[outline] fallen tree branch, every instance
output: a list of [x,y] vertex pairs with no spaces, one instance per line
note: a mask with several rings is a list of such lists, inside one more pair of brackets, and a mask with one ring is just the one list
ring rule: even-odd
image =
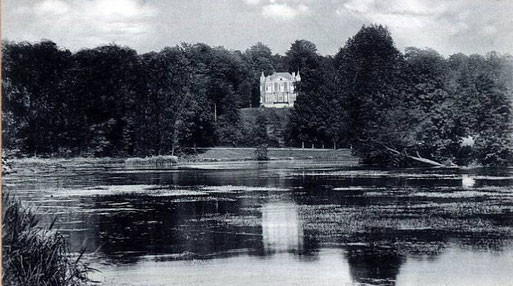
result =
[[428,159],[420,157],[415,157],[410,155],[406,155],[408,156],[406,157],[416,161],[425,163],[431,165],[439,167],[447,167],[447,165],[441,163]]
[[[419,162],[432,166],[439,167],[449,167],[448,165],[429,159],[421,157],[417,150],[417,153],[416,151],[417,156],[413,156],[408,154],[405,152],[401,152],[395,149],[390,147],[383,143],[379,142],[375,140],[368,140],[365,142],[372,142],[379,145],[393,155],[397,156],[400,158],[405,158]],[[453,167],[455,166],[450,166]]]

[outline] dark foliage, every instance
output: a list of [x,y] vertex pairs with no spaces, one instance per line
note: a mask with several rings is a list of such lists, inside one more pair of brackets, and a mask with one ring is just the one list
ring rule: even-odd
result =
[[59,48],[55,43],[44,41],[36,44],[3,42],[3,130],[4,146],[12,153],[23,156],[113,156],[118,157],[174,154],[194,146],[211,146],[215,144],[237,144],[240,137],[232,132],[239,130],[240,120],[237,109],[250,105],[252,79],[250,69],[242,53],[229,51],[222,48],[213,48],[203,44],[166,48],[161,51],[139,55],[132,49],[111,45],[82,50],[74,53]]
[[[258,43],[243,52],[200,44],[188,44],[141,55],[129,48],[110,45],[71,53],[48,41],[33,44],[3,42],[3,139],[9,151],[26,156],[141,156],[175,154],[196,146],[257,146],[263,144],[270,146],[290,146],[349,147],[366,163],[400,165],[393,154],[399,152],[406,158],[411,155],[448,164],[506,165],[512,162],[513,150],[511,105],[513,85],[513,60],[511,56],[492,53],[485,56],[456,54],[445,58],[432,49],[407,48],[403,54],[395,46],[389,30],[379,25],[365,26],[344,45],[334,57],[318,55],[315,44],[305,40],[296,40],[284,56],[275,54],[264,44]],[[275,71],[301,72],[301,80],[296,86],[298,97],[286,120],[269,112],[249,120],[241,117],[240,108],[259,106],[259,77]]]
[[255,150],[255,155],[257,160],[260,161],[265,161],[269,160],[268,153],[268,149],[267,151],[268,146],[265,144],[260,144]]

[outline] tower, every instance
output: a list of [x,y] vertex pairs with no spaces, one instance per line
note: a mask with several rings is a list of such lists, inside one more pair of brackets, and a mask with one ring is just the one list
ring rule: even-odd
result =
[[301,78],[299,70],[298,69],[297,73],[296,73],[294,78],[296,82],[302,81],[301,80]]

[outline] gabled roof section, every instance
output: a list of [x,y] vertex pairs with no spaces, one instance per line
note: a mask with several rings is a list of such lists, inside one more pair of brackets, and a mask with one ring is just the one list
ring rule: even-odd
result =
[[277,78],[281,77],[288,80],[294,80],[294,76],[291,74],[287,72],[275,72],[275,73],[269,76],[269,79],[273,80]]

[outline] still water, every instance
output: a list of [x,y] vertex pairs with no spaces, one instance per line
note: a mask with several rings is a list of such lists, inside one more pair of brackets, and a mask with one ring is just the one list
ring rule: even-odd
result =
[[366,168],[347,162],[304,161],[240,162],[187,164],[165,169],[145,169],[114,165],[83,165],[40,172],[23,172],[5,177],[4,187],[23,201],[32,205],[48,221],[58,214],[58,228],[68,236],[74,250],[86,247],[87,257],[100,272],[94,273],[92,278],[108,285],[513,285],[513,169],[397,169],[391,170]]

